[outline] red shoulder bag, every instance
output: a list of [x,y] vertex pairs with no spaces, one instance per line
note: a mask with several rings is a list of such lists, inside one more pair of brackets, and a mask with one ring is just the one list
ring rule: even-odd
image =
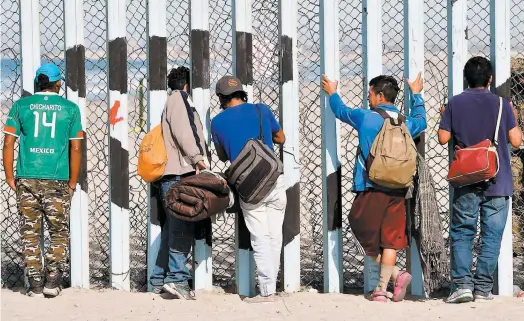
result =
[[494,139],[493,144],[488,138],[475,145],[464,148],[457,146],[455,148],[454,158],[451,164],[447,178],[448,181],[452,187],[456,188],[474,184],[491,180],[496,176],[499,170],[499,162],[497,150],[498,142],[498,136],[502,111],[502,97],[498,97],[500,102]]

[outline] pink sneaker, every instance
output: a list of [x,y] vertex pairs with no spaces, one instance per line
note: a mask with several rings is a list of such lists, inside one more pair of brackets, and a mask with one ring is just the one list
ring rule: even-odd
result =
[[408,272],[404,271],[400,271],[395,282],[394,287],[393,301],[398,302],[403,300],[406,294],[406,290],[410,283],[412,279],[412,277]]
[[370,300],[376,302],[388,302],[387,293],[384,291],[375,290],[371,295],[371,296]]

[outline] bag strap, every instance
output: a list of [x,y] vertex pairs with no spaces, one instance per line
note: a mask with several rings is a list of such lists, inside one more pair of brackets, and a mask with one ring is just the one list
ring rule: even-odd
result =
[[499,108],[497,120],[495,133],[494,140],[494,146],[498,146],[498,136],[500,125],[502,111],[503,105],[503,100],[501,96],[499,96]]
[[255,104],[255,105],[257,109],[259,121],[260,127],[260,140],[264,141],[263,127],[262,124],[262,118],[259,104]]
[[[375,111],[379,114],[385,119],[383,120],[391,119],[392,117],[385,111],[379,108],[375,108],[374,111]],[[397,118],[398,116],[398,120],[402,123],[402,122],[405,123],[406,119],[404,115],[402,115],[399,111]]]

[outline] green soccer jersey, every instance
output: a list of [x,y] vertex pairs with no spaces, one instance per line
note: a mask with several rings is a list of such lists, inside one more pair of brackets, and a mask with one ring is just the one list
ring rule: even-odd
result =
[[19,152],[16,169],[16,177],[21,178],[69,180],[69,140],[78,139],[83,139],[83,133],[78,105],[54,93],[40,92],[33,95],[16,101],[10,111],[4,129],[4,133],[19,137]]

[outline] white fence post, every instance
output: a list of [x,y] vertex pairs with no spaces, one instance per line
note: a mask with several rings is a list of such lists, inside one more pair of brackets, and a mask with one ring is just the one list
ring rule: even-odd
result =
[[[343,273],[342,258],[342,219],[341,186],[340,137],[340,125],[330,108],[328,95],[322,91],[320,100],[322,118],[321,122],[322,144],[322,186],[324,249],[324,289],[325,293],[342,292]],[[338,16],[339,0],[320,0],[320,72],[333,80],[340,80],[339,53],[339,20]]]
[[[369,88],[368,84],[371,79],[382,74],[382,56],[383,52],[382,41],[382,0],[363,0],[363,51],[364,73],[364,108],[369,108],[367,97]],[[377,264],[366,256],[364,259],[364,292],[367,293],[373,290],[377,285],[379,281],[379,268]]]
[[[167,97],[167,68],[166,15],[166,0],[149,0],[147,6],[148,32],[147,56],[148,64],[148,131],[161,123],[161,116]],[[161,241],[161,225],[159,220],[159,216],[163,211],[157,188],[149,184],[148,191],[149,195],[148,200],[148,242],[147,273],[148,291],[153,290],[149,280],[153,272],[156,263]],[[167,269],[168,252],[166,247],[165,259],[157,263]]]
[[283,263],[282,268],[283,272],[284,292],[298,292],[300,288],[300,161],[299,111],[298,85],[299,81],[297,63],[297,27],[298,21],[297,0],[279,0],[280,55],[280,73],[281,95],[280,101],[281,121],[286,137],[286,141],[283,147],[283,153],[284,173],[286,185],[287,203],[286,212],[283,227]]
[[[233,74],[241,81],[248,96],[248,101],[253,103],[253,90],[252,86],[253,82],[252,45],[252,0],[233,0]],[[241,215],[236,215],[235,233],[236,259],[236,275],[237,291],[240,296],[252,296],[255,292],[255,264],[252,250],[250,250],[250,234]]]
[[[209,90],[210,84],[209,59],[210,59],[209,40],[209,0],[191,0],[191,55],[192,69],[191,67],[192,96],[197,110],[200,116],[206,141],[205,143],[209,146],[210,142],[210,136],[209,132],[210,122],[210,116],[209,112],[210,102],[210,94]],[[212,227],[209,221],[205,221],[206,226],[202,225],[195,236],[194,257],[194,286],[195,290],[201,289],[212,290],[212,272],[211,239],[210,235]]]
[[[40,65],[40,29],[39,4],[38,0],[20,0],[20,4],[21,58],[22,64],[21,68],[22,76],[22,98],[34,94],[34,80],[36,71]],[[42,223],[41,234],[41,243],[42,255],[44,250],[43,237],[43,225]],[[24,283],[27,284],[27,277],[24,269]]]
[[39,0],[20,0],[20,26],[21,36],[22,80],[22,97],[28,96],[34,94],[34,80],[36,71],[40,65],[40,31]]
[[88,223],[89,203],[87,177],[87,161],[86,110],[85,62],[83,0],[70,0],[64,2],[65,38],[66,62],[66,79],[65,83],[67,86],[66,94],[68,99],[77,104],[80,110],[83,131],[81,172],[71,204],[70,223],[70,248],[71,286],[76,287],[89,288],[89,234]]
[[[422,71],[422,78],[424,74],[424,5],[422,0],[404,0],[404,59],[405,65],[404,72],[405,78],[412,80],[416,79],[418,73]],[[411,294],[417,296],[424,296],[425,294],[423,283],[423,279],[421,261],[417,242],[412,237],[408,255],[408,268],[412,276],[411,289]],[[411,103],[411,93],[409,89],[405,87],[405,113],[408,114],[412,111],[410,109]],[[424,156],[425,150],[425,144],[424,133],[420,134],[420,142],[417,147],[420,153]],[[411,206],[415,202],[410,202],[407,215],[412,215],[415,209]]]
[[[510,49],[510,21],[511,17],[510,10],[510,0],[496,0],[491,0],[490,6],[491,48],[491,58],[494,69],[494,80],[492,86],[498,95],[510,99],[511,95],[511,73],[510,60],[511,56]],[[497,269],[498,277],[494,291],[503,296],[513,296],[513,266],[512,221],[512,197],[508,197],[510,202],[506,224],[503,235]]]
[[129,214],[129,164],[128,141],[128,117],[127,94],[127,58],[126,21],[126,0],[107,0],[108,65],[109,103],[109,162],[110,184],[110,245],[111,279],[112,287],[126,291],[130,291],[130,263],[129,240],[130,229]]

